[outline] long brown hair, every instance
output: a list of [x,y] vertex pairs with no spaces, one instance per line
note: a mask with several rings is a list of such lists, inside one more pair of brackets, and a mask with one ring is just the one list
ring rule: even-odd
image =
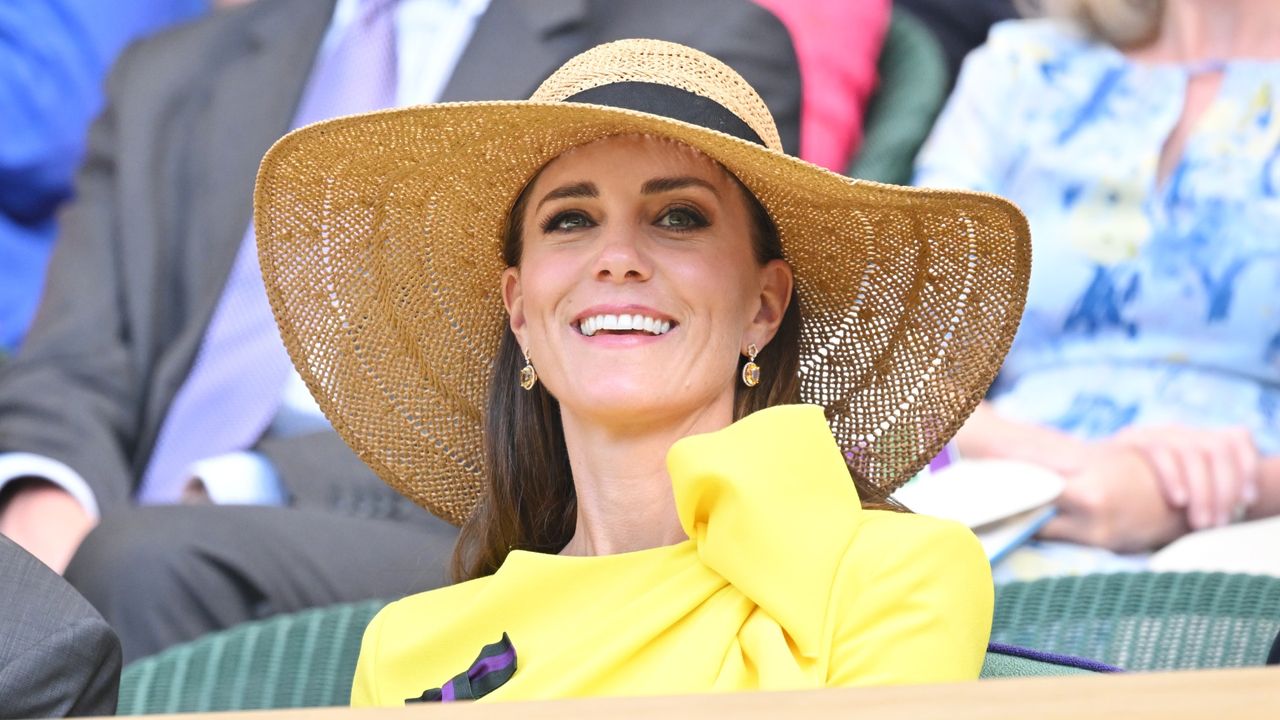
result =
[[[558,403],[540,383],[527,392],[518,385],[518,371],[525,361],[516,339],[509,327],[503,332],[491,377],[484,438],[487,482],[484,495],[462,528],[453,556],[452,573],[456,582],[493,574],[513,549],[557,553],[568,543],[575,529],[577,504]],[[774,338],[758,353],[757,362],[764,369],[759,384],[751,389],[739,383],[735,390],[734,421],[763,408],[801,402],[799,373],[801,308],[795,289]],[[777,228],[763,206],[749,190],[730,174],[744,195],[752,220],[752,243],[758,264],[784,258]],[[527,184],[511,210],[504,235],[503,256],[508,266],[518,266],[522,252],[523,217],[533,179]],[[862,499],[877,499],[883,494],[850,467],[850,475]],[[867,507],[898,510],[898,506],[876,500],[863,503]]]

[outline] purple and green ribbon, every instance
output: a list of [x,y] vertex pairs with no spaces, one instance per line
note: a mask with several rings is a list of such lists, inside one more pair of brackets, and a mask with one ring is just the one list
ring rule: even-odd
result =
[[483,697],[507,682],[516,672],[516,651],[505,631],[500,641],[484,646],[477,658],[466,672],[457,675],[440,687],[426,690],[419,697],[406,699],[405,703],[446,702],[461,700],[474,700]]

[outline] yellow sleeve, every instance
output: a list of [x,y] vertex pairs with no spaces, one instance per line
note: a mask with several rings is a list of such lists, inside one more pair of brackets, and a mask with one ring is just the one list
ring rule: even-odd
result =
[[975,535],[960,524],[929,517],[881,511],[867,511],[864,526],[859,529],[844,558],[832,596],[828,615],[834,626],[827,682],[829,686],[931,683],[976,679],[980,673],[990,632],[994,597],[990,566]]
[[374,617],[365,630],[357,663],[351,691],[350,704],[354,707],[369,707],[378,705],[375,668],[377,664],[378,650],[381,632],[381,622],[384,617],[385,608]]

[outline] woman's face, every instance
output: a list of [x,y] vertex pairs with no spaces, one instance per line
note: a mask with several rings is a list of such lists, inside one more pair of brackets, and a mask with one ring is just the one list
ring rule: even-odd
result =
[[731,420],[738,359],[752,342],[762,349],[775,333],[791,293],[791,268],[779,259],[760,266],[753,251],[751,218],[743,191],[721,166],[695,150],[672,141],[637,135],[606,138],[568,151],[546,165],[528,192],[522,219],[523,252],[519,266],[505,271],[503,290],[513,332],[530,356],[541,381],[569,414],[613,426],[701,418],[724,425]]

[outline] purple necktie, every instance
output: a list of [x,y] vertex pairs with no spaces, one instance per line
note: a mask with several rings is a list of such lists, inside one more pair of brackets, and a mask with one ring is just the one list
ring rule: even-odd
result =
[[[252,225],[247,230],[188,377],[176,395],[164,421],[138,493],[138,501],[143,504],[177,503],[189,479],[186,474],[191,464],[202,459],[251,447],[269,426],[279,407],[290,364],[269,307],[257,259]],[[358,15],[326,53],[311,76],[292,125],[296,127],[337,116],[381,109],[394,105],[396,84],[394,9],[397,0],[360,0]]]

